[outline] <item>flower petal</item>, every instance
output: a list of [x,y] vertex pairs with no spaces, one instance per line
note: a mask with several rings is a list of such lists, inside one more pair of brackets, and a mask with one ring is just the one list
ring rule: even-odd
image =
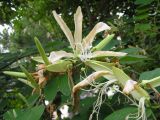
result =
[[108,25],[102,22],[98,22],[100,23],[97,23],[93,29],[91,31],[86,37],[83,41],[83,45],[86,50],[92,43],[97,33],[101,32],[105,30],[109,30],[110,28]]
[[53,65],[54,63],[62,58],[67,57],[68,58],[69,57],[73,57],[75,56],[71,53],[68,53],[64,51],[54,51],[50,53],[49,60]]
[[81,11],[81,7],[79,6],[77,9],[76,13],[74,15],[75,31],[74,34],[74,38],[75,42],[76,50],[79,51],[81,47],[82,35],[82,24],[83,16]]
[[112,56],[121,57],[127,55],[127,53],[121,52],[105,51],[95,51],[94,53],[93,51],[92,58],[97,57],[101,57]]
[[102,76],[110,73],[107,71],[99,71],[95,72],[90,75],[82,81],[77,84],[73,87],[73,93],[82,88],[91,84],[92,82],[100,77],[102,77]]
[[63,20],[56,12],[57,11],[53,11],[54,18],[55,18],[57,22],[60,26],[67,38],[68,39],[73,50],[75,49],[74,40],[74,39],[70,30],[66,24]]

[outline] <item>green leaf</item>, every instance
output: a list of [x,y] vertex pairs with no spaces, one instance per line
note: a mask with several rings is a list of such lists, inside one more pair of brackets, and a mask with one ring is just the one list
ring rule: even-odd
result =
[[38,106],[36,106],[31,108],[25,109],[15,109],[7,111],[4,115],[5,120],[15,120],[13,119],[18,120],[39,120],[42,115],[44,111],[44,108],[46,108],[42,105]]
[[[150,14],[146,13],[141,15],[136,15],[134,19],[137,21],[144,20],[142,19],[146,19],[150,16],[148,15]],[[142,26],[141,25],[141,27],[142,27]],[[144,29],[144,28],[143,27],[143,29]]]
[[65,74],[59,77],[58,78],[58,82],[59,84],[58,85],[60,90],[65,96],[69,96],[71,92],[71,90],[69,86],[68,80],[68,76]]
[[33,106],[38,99],[39,98],[39,94],[34,94],[28,97],[30,98],[27,99],[29,106]]
[[21,78],[18,78],[18,80],[29,86],[33,88],[37,88],[29,81]]
[[5,113],[4,114],[3,116],[5,120],[15,120],[17,116],[17,114],[15,110],[16,109],[11,109],[13,110],[9,110]]
[[74,116],[73,120],[89,120],[89,115],[90,115],[92,111],[89,109],[92,108],[95,101],[96,101],[96,97],[87,97],[86,99],[82,99],[80,102],[80,106],[79,115],[75,116]]
[[46,98],[48,101],[52,101],[55,97],[58,91],[60,91],[65,95],[67,96],[70,95],[71,92],[69,86],[68,82],[68,78],[66,74],[62,75],[50,80],[49,81],[44,89],[44,93]]
[[132,54],[138,54],[141,50],[142,52],[142,49],[137,47],[129,47],[131,48],[124,49],[119,52],[124,52],[130,54],[134,55]]
[[148,13],[149,9],[148,7],[144,8],[139,8],[138,10],[138,8],[134,11],[136,11],[136,14],[140,15],[141,14]]
[[53,79],[49,80],[47,84],[44,89],[44,91],[45,99],[51,102],[55,97],[57,93],[58,89],[58,79],[54,78],[56,79]]
[[153,0],[136,0],[134,3],[138,5],[140,4],[143,5],[147,5],[153,2]]
[[20,66],[21,70],[25,73],[28,79],[35,88],[39,87],[38,86],[38,85],[30,73],[21,65]]
[[50,63],[43,48],[39,40],[37,40],[39,39],[35,37],[34,39],[38,50],[46,65],[49,65]]
[[[134,107],[124,107],[126,108],[122,108],[118,110],[107,116],[104,120],[127,120],[125,118],[130,114],[134,114],[138,112],[138,108]],[[151,111],[152,113],[151,109],[146,109],[146,112],[145,110],[147,118],[150,116],[151,116]],[[131,119],[127,119],[130,120],[138,120],[135,118],[129,118]]]
[[138,79],[142,80],[141,85],[146,86],[148,84],[149,84],[153,87],[157,87],[160,86],[160,68],[156,68],[155,70],[144,72],[140,74],[140,78]]
[[26,77],[25,73],[21,72],[17,72],[9,71],[3,71],[4,74],[17,77],[26,78]]
[[18,96],[25,102],[28,107],[29,107],[29,104],[25,96],[24,96],[20,93],[18,93]]
[[146,60],[148,60],[150,59],[145,56],[141,55],[127,55],[122,58],[120,58],[120,63],[123,64],[131,64],[139,62]]
[[45,63],[42,57],[40,56],[36,57],[32,57],[32,61],[33,60],[40,63]]
[[53,72],[66,72],[72,65],[73,64],[69,61],[61,60],[58,61],[53,64],[49,64],[51,65],[46,66],[46,70]]
[[[128,108],[123,108],[114,112],[105,118],[104,120],[125,120],[128,115],[131,114],[137,113],[137,108],[135,107],[126,107]],[[135,120],[137,119],[133,119],[131,120]]]
[[160,85],[160,76],[155,78],[154,78],[150,80],[142,80],[141,85],[146,86],[148,84],[152,86],[153,87],[159,87]]
[[144,32],[151,29],[151,25],[149,24],[136,24],[135,26],[135,30],[134,28],[135,32],[141,31]]
[[139,80],[149,80],[154,78],[160,76],[160,68],[157,68],[151,71],[147,71],[140,74]]
[[18,113],[20,114],[16,114],[18,115],[16,119],[17,120],[39,120],[42,115],[44,111],[44,108],[46,108],[42,105],[38,106],[36,106],[32,108],[25,109],[23,112],[22,110]]

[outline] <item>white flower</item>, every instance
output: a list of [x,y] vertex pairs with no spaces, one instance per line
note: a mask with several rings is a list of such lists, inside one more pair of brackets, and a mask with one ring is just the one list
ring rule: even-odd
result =
[[67,105],[63,105],[60,109],[61,113],[61,118],[64,119],[69,117],[69,111],[68,113],[69,107]]
[[[93,42],[95,37],[97,33],[104,31],[110,30],[111,28],[106,24],[102,22],[97,23],[93,29],[90,32],[83,40],[82,37],[82,25],[83,17],[81,9],[81,7],[78,7],[76,13],[75,12],[74,17],[75,29],[74,34],[73,36],[71,31],[63,20],[56,12],[57,11],[53,11],[53,14],[55,19],[63,31],[67,38],[69,42],[71,47],[73,50],[73,52],[76,57],[78,56],[81,60],[82,61],[86,61],[88,59],[101,56],[123,56],[127,54],[125,53],[120,52],[104,51],[99,51],[91,53],[92,43]],[[57,60],[61,59],[63,57],[72,57],[69,55],[66,56],[67,53],[63,51],[64,56],[61,54],[57,54],[56,57],[52,57],[52,52],[51,54],[49,58],[49,59],[51,62],[55,62]],[[71,54],[70,52],[69,54]],[[100,55],[101,54],[103,55]]]
[[45,100],[45,105],[49,105],[49,101],[47,100]]

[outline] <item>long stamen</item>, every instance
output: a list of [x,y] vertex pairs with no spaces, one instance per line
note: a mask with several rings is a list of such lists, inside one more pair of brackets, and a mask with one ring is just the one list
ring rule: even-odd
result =
[[91,44],[88,48],[83,48],[85,47],[81,44],[77,44],[80,46],[81,50],[80,56],[79,56],[82,61],[85,61],[91,58],[92,55],[91,50],[91,46],[92,48]]

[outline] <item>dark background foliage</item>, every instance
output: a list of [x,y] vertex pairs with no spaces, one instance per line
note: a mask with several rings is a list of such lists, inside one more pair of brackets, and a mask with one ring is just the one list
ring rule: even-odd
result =
[[[11,0],[0,0],[0,25],[9,25],[12,29],[11,34],[8,29],[3,30],[0,34],[0,45],[3,45],[3,50],[0,47],[0,114],[0,118],[2,118],[3,113],[10,109],[15,108],[22,108],[25,106],[23,102],[18,95],[19,92],[27,96],[26,97],[30,95],[31,89],[20,83],[14,77],[6,76],[1,72],[5,70],[21,71],[19,68],[19,64],[23,64],[29,71],[34,71],[34,67],[36,63],[31,60],[31,56],[37,54],[38,52],[34,44],[34,38],[35,36],[39,38],[47,53],[54,50],[67,49],[68,44],[66,38],[60,29],[53,17],[52,12],[54,10],[61,14],[65,21],[72,31],[74,32],[73,15],[78,6],[82,6],[83,18],[83,35],[85,36],[94,26],[97,22],[102,21],[106,23],[112,27],[111,33],[115,33],[116,35],[115,40],[108,47],[113,48],[111,47],[115,46],[117,50],[127,51],[128,53],[132,53],[133,55],[127,58],[125,58],[120,62],[125,66],[125,69],[133,78],[138,79],[138,78],[142,72],[152,70],[156,68],[160,67],[159,61],[160,59],[160,39],[159,41],[160,35],[159,29],[160,27],[160,0],[78,0]],[[121,40],[117,40],[117,37],[121,37]],[[123,16],[119,16],[119,14],[123,14]],[[101,36],[97,39],[100,40]],[[5,50],[9,51],[7,52],[3,51]]]

